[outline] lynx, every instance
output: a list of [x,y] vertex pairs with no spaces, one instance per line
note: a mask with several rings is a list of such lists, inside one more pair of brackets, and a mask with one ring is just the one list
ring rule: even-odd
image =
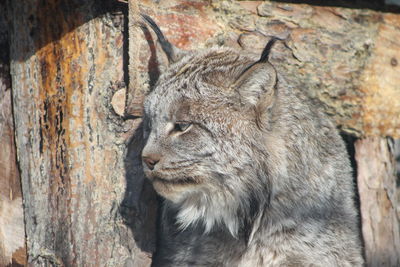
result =
[[143,15],[144,19],[156,33],[160,44],[169,61],[169,65],[159,78],[153,89],[146,97],[144,105],[144,137],[146,141],[142,154],[144,172],[153,185],[156,191],[164,200],[161,211],[158,248],[153,260],[153,266],[358,266],[363,265],[351,168],[345,146],[334,125],[302,92],[286,83],[283,75],[278,73],[268,59],[271,48],[276,39],[270,41],[259,58],[228,48],[221,47],[195,51],[181,51],[168,42],[155,22],[150,17]]

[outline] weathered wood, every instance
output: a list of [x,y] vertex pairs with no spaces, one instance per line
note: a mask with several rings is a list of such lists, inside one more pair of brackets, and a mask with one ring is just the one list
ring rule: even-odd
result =
[[[252,52],[259,53],[268,39],[273,35],[283,39],[281,44],[276,45],[271,55],[271,60],[294,86],[302,88],[323,105],[325,111],[334,118],[344,132],[357,136],[385,136],[400,137],[400,77],[400,14],[378,12],[373,10],[336,7],[313,6],[305,4],[290,4],[265,1],[245,1],[233,2],[221,1],[199,2],[177,1],[163,1],[156,4],[151,1],[140,1],[140,10],[154,17],[171,42],[184,49],[195,49],[212,45],[226,45]],[[155,72],[155,67],[149,59],[156,53],[149,53],[149,45],[143,42],[139,49],[140,64],[136,64],[141,76],[136,85],[130,88],[139,91],[134,93],[139,103],[151,77],[142,74]],[[141,45],[134,39],[132,45]],[[136,54],[129,57],[138,60]]]
[[138,81],[140,78],[140,72],[138,68],[140,64],[139,61],[140,49],[140,45],[139,40],[141,40],[140,35],[141,34],[140,27],[140,23],[141,19],[138,5],[138,1],[130,0],[129,3],[128,21],[129,41],[129,69],[129,81],[128,90],[126,90],[126,106],[124,106],[125,112],[127,116],[141,116],[142,112],[142,105],[144,92],[142,87],[138,87],[139,83]]
[[[26,261],[25,235],[21,188],[19,172],[17,167],[15,146],[14,139],[14,129],[11,102],[11,93],[9,71],[8,63],[1,61],[0,64],[0,142],[1,146],[0,153],[0,241],[0,266],[4,266],[8,264],[18,264],[23,265]],[[0,47],[4,48],[4,44],[0,44]],[[9,50],[4,50],[0,53],[7,52]]]
[[[0,16],[0,266],[23,266],[26,262],[25,235],[20,178],[16,158],[16,154],[14,138],[14,126],[12,112],[11,85],[11,80],[9,66],[9,56],[8,35],[4,11]],[[4,3],[0,2],[0,11],[5,9]]]
[[400,79],[398,62],[400,58],[400,14],[385,13],[363,9],[354,9],[335,7],[314,6],[303,4],[291,4],[267,2],[257,4],[252,1],[245,1],[240,3],[250,11],[249,16],[260,15],[255,18],[255,32],[259,32],[265,35],[277,35],[285,39],[286,46],[281,48],[282,54],[273,56],[275,62],[291,81],[292,84],[307,91],[314,98],[322,103],[327,113],[332,115],[338,124],[345,132],[358,136],[391,136],[395,138],[400,138],[400,101]]
[[384,138],[367,138],[356,141],[355,146],[355,157],[357,164],[357,178],[360,200],[361,220],[367,266],[375,267],[388,266],[400,266],[400,245],[399,220],[396,209],[399,205],[397,197],[396,186],[396,171],[392,143],[388,140]]
[[123,87],[124,78],[123,63],[123,14],[115,11],[115,6],[104,1],[9,1],[11,24],[11,69],[17,153],[22,180],[29,266],[144,266],[149,264],[154,245],[155,201],[151,202],[154,195],[143,181],[143,174],[137,170],[140,166],[138,159],[140,142],[134,138],[128,152],[131,137],[140,121],[125,121],[114,112],[111,102],[113,94]]

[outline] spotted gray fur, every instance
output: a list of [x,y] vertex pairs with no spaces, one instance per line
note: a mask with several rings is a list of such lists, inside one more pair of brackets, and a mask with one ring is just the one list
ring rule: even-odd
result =
[[[346,148],[335,127],[325,115],[299,90],[290,86],[268,61],[224,47],[195,51],[179,52],[174,46],[164,50],[168,55],[170,64],[146,98],[144,106],[144,136],[147,141],[142,153],[145,174],[152,182],[156,191],[165,199],[161,214],[158,248],[153,261],[153,266],[359,266],[363,264],[352,180],[352,172]],[[158,34],[162,47],[167,41],[159,30]],[[152,27],[157,31],[154,21]]]

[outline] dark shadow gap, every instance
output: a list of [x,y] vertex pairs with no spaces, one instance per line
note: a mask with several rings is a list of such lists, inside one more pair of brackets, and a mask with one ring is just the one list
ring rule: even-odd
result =
[[[146,140],[143,139],[143,125],[142,122],[131,138],[127,146],[127,152],[124,161],[126,176],[126,185],[124,197],[119,208],[120,212],[125,224],[131,229],[136,244],[141,250],[152,254],[156,252],[157,242],[157,227],[159,223],[159,211],[160,199],[156,194],[150,181],[146,179],[143,171],[141,155]],[[157,54],[155,42],[146,26],[141,27],[150,50],[150,57],[148,61],[148,66],[150,79],[149,83],[150,87],[154,86],[160,74],[157,59]],[[129,85],[129,49],[128,13],[126,8],[124,12],[124,29],[123,36],[124,40],[123,49],[123,58],[124,82]]]
[[[363,239],[361,227],[362,227],[361,217],[360,210],[360,198],[358,188],[357,177],[358,175],[357,164],[355,156],[355,141],[356,143],[357,139],[355,136],[348,134],[344,132],[340,132],[340,134],[345,143],[346,147],[349,157],[350,162],[353,172],[353,181],[355,194],[354,195],[354,200],[358,214],[358,226],[360,238],[362,247],[364,248],[364,241]],[[365,250],[363,249],[362,254],[363,252],[363,257],[365,260]]]
[[124,6],[120,6],[120,9],[123,15],[123,33],[122,31],[123,39],[123,51],[122,55],[123,65],[123,80],[125,84],[125,87],[128,88],[129,82],[129,34],[128,25],[129,27],[128,10],[128,6],[126,3]]
[[124,197],[119,207],[120,213],[125,223],[130,229],[132,231],[135,242],[141,250],[152,254],[155,250],[156,244],[156,224],[158,205],[157,197],[152,185],[149,180],[145,178],[142,165],[141,154],[144,144],[142,129],[140,125],[132,137],[127,147],[127,152],[124,160],[124,164],[126,173],[126,185]]
[[[395,162],[396,176],[397,177],[396,184],[399,191],[400,189],[400,139],[395,139],[393,140],[394,144],[394,151],[393,153],[395,158]],[[400,194],[399,195],[400,197]]]

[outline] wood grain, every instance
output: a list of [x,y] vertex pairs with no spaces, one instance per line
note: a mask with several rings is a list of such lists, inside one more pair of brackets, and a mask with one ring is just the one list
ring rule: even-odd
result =
[[384,138],[375,137],[358,140],[355,144],[357,168],[357,179],[360,201],[362,232],[364,240],[365,252],[367,266],[373,267],[384,266],[400,266],[400,244],[399,221],[396,208],[399,205],[397,197],[396,186],[395,163],[393,155],[393,145],[391,141]]

